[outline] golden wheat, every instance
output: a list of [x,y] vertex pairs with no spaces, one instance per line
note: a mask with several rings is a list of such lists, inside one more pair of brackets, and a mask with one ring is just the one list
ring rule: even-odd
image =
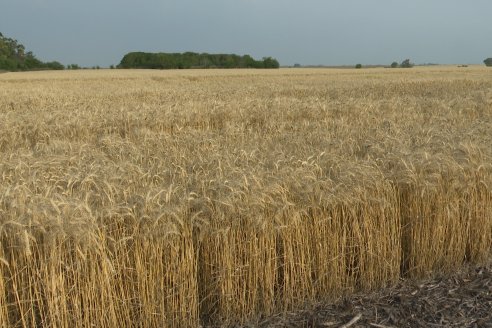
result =
[[4,327],[115,327],[193,327],[208,323],[233,324],[353,292],[392,284],[403,275],[417,277],[454,269],[466,261],[481,262],[489,257],[492,244],[492,77],[484,67],[435,67],[406,70],[249,70],[125,71],[115,70],[19,73],[0,75],[0,321]]

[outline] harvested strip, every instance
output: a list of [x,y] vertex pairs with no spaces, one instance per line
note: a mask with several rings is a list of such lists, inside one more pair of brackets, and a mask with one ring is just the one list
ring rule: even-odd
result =
[[492,327],[492,259],[485,265],[465,268],[460,272],[448,276],[443,275],[423,281],[401,280],[395,287],[368,294],[360,294],[342,299],[332,304],[319,304],[308,310],[270,317],[249,326],[270,327],[344,327],[344,323],[361,315],[360,320],[350,327],[375,327],[379,328],[404,327]]

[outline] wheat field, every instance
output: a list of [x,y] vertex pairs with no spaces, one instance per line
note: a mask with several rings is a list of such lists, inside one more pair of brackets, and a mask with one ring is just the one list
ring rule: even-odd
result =
[[419,278],[456,269],[465,262],[479,263],[491,256],[492,244],[492,70],[480,67],[437,67],[407,69],[351,69],[209,70],[164,71],[115,70],[9,73],[0,75],[0,320],[2,327],[192,327],[252,322],[261,316],[287,311],[318,301],[393,284],[401,277]]

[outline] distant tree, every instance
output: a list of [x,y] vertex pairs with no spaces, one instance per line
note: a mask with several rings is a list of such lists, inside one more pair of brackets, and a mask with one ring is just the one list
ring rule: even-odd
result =
[[64,65],[56,61],[52,61],[54,62],[49,62],[45,63],[46,68],[54,70],[63,70],[65,69]]
[[410,59],[406,59],[401,63],[400,67],[405,68],[410,68],[414,66],[414,64],[410,62]]
[[301,64],[297,63],[296,63],[292,66],[295,68],[300,68],[301,66]]
[[181,53],[154,53],[132,52],[125,55],[117,67],[122,68],[162,69],[177,69],[200,68],[278,68],[279,64],[277,60],[271,57],[266,57],[261,60],[256,60],[248,55],[241,56],[234,54],[210,54],[204,53],[200,54],[191,52]]
[[75,64],[71,64],[67,66],[68,69],[73,70],[77,70],[81,69],[79,65]]
[[362,68],[362,64],[356,64],[355,67],[357,69],[361,69]]
[[245,55],[244,57],[243,55],[244,62],[244,66],[241,67],[248,68],[264,68],[264,66],[263,61],[259,61],[254,59],[254,58],[249,55]]
[[391,63],[391,68],[396,68],[400,65],[395,61]]
[[22,62],[19,66],[20,71],[21,70],[29,70],[46,69],[46,64],[45,64],[36,58],[32,53],[33,52],[27,52],[24,57]]
[[42,70],[49,69],[63,69],[63,65],[57,62],[44,63],[36,58],[32,52],[26,50],[26,48],[16,40],[11,38],[6,37],[0,32],[0,69],[10,71]]
[[263,60],[263,64],[264,68],[279,68],[279,62],[275,59],[271,57],[264,57]]
[[110,65],[110,69],[115,69],[115,66],[114,65]]
[[488,67],[492,67],[492,58],[488,58],[484,60],[484,64]]

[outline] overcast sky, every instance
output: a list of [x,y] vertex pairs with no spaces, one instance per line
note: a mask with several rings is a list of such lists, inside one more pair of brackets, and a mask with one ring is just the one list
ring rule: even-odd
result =
[[65,64],[75,63],[86,66],[118,64],[124,54],[131,51],[166,52],[192,51],[197,52],[249,54],[258,59],[265,56],[274,56],[283,65],[301,64],[352,65],[356,63],[369,64],[387,64],[409,58],[416,63],[482,63],[483,59],[492,56],[492,0],[406,0],[302,0],[98,0],[0,0],[0,33],[16,39],[43,61],[57,60]]

